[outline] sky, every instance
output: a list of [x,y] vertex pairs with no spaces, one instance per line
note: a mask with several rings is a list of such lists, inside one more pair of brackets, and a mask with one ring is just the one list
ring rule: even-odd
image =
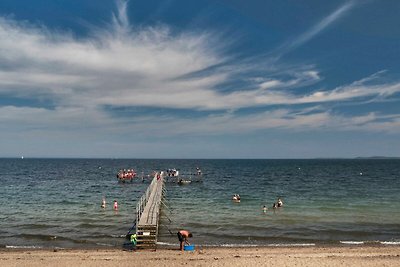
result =
[[0,5],[0,157],[147,158],[342,158],[379,156],[400,157],[400,0],[332,0],[328,1],[310,0],[165,0],[131,1],[117,0],[1,0]]

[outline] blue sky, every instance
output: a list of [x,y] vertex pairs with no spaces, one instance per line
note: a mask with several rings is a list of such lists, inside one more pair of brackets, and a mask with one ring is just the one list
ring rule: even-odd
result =
[[370,1],[221,0],[114,1],[102,0],[1,0],[0,5],[0,157],[95,157],[128,158],[291,158],[385,156],[400,156],[400,15],[400,2],[396,0]]

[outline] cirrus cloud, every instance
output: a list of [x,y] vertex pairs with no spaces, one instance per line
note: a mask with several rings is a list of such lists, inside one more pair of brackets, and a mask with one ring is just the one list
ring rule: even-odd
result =
[[[238,129],[243,132],[270,129],[340,129],[344,130],[367,129],[374,131],[399,131],[399,117],[370,112],[364,115],[348,117],[333,112],[327,108],[306,113],[298,106],[317,107],[323,104],[381,98],[388,98],[400,92],[400,82],[379,83],[380,72],[351,83],[331,89],[317,89],[301,90],[308,86],[318,88],[318,84],[323,78],[316,66],[304,65],[291,65],[264,60],[236,61],[226,54],[221,41],[213,31],[172,33],[166,26],[131,28],[126,12],[126,2],[119,2],[119,9],[108,29],[96,30],[89,36],[79,38],[43,27],[29,25],[5,18],[0,18],[0,95],[8,97],[52,102],[51,108],[7,105],[0,107],[0,122],[8,126],[23,127],[27,130],[50,129],[54,131],[66,130],[72,131],[81,125],[88,129],[102,129],[105,135],[115,131],[128,132],[134,128],[146,135],[152,135],[158,127],[166,128],[164,134],[172,135],[187,134],[217,134],[230,133]],[[202,112],[206,111],[207,115],[189,119],[169,115],[157,116],[142,114],[117,118],[105,107],[120,108],[131,108],[180,109],[185,111]],[[290,49],[305,43],[350,10],[353,4],[346,4],[300,36]],[[249,115],[240,113],[241,109],[260,108]],[[230,85],[228,90],[220,90],[226,84]],[[370,85],[371,80],[378,81]]]

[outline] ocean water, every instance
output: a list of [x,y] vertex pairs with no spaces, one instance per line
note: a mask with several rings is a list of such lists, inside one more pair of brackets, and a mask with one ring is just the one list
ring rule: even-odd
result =
[[[356,245],[374,242],[389,245],[400,244],[400,160],[395,159],[291,160],[227,160],[91,159],[0,159],[0,247],[57,248],[78,248],[121,247],[125,240],[125,236],[133,224],[136,203],[149,184],[151,178],[138,179],[131,183],[117,183],[116,174],[120,168],[134,168],[140,176],[150,174],[155,170],[177,169],[186,177],[190,177],[194,180],[191,184],[180,186],[172,180],[166,182],[166,196],[162,210],[159,243],[163,245],[177,245],[176,231],[180,229],[189,229],[193,234],[192,243],[204,246],[265,246],[333,244]],[[272,206],[279,196],[283,199],[284,207],[274,210]],[[195,172],[195,167],[200,167],[204,173],[200,179],[188,174]],[[234,193],[241,194],[241,203],[232,203],[231,198]],[[119,208],[117,212],[112,209],[113,199],[118,200]],[[107,201],[106,210],[100,207],[103,195]],[[265,204],[268,208],[266,213],[261,210]]]

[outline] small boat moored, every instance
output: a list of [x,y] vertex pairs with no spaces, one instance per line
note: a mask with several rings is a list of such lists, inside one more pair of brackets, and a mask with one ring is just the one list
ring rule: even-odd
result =
[[178,182],[179,185],[186,185],[191,183],[191,180],[189,180],[179,179]]
[[136,173],[134,169],[122,169],[124,170],[120,170],[117,175],[117,178],[119,182],[124,182],[131,181],[136,177]]
[[178,177],[179,175],[179,171],[174,168],[175,169],[167,169],[166,171],[166,175],[169,177]]

